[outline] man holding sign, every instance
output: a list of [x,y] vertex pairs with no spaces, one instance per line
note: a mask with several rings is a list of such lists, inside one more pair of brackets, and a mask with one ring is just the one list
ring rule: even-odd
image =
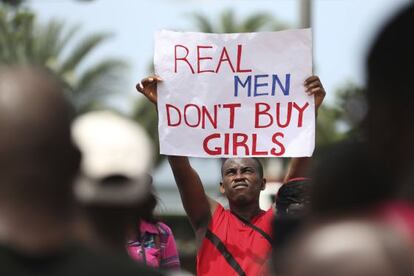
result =
[[[302,89],[298,89],[298,83],[290,83],[291,79],[306,71],[292,63],[288,69],[295,73],[284,74],[283,80],[270,74],[243,75],[253,74],[255,70],[244,67],[242,56],[244,43],[238,44],[238,37],[233,38],[236,34],[217,35],[212,33],[215,47],[196,40],[201,44],[196,47],[196,61],[190,57],[190,45],[184,43],[188,38],[170,44],[166,43],[164,48],[156,50],[156,65],[157,73],[163,77],[163,83],[159,77],[148,77],[136,86],[152,103],[158,104],[161,153],[167,154],[185,209],[195,232],[200,246],[197,258],[197,274],[202,275],[259,275],[263,274],[271,247],[270,238],[273,209],[262,211],[259,206],[259,196],[266,184],[261,163],[255,158],[238,158],[248,156],[309,156],[313,150],[314,141],[302,141],[303,135],[297,128],[313,129],[308,139],[314,139],[314,113],[323,101],[325,93],[318,76],[304,77],[300,85]],[[186,156],[208,156],[237,157],[226,159],[221,169],[222,179],[219,190],[228,198],[230,210],[225,210],[223,206],[206,195],[201,181],[198,175],[192,168]],[[293,158],[286,179],[301,176],[309,158]],[[222,96],[216,97],[216,104],[209,101],[219,85],[226,86],[226,82],[230,77],[234,85],[231,95],[223,95],[224,89],[217,89]],[[286,136],[296,136],[307,149],[301,152],[300,143],[295,146],[295,140],[289,144],[277,140]],[[269,141],[257,131],[260,127],[272,129],[270,132],[281,134],[271,134]],[[227,72],[217,79],[207,77],[202,74],[216,74],[226,66]],[[302,91],[296,102],[284,97],[298,90]],[[174,77],[184,67],[189,76],[174,81]],[[253,121],[256,130],[250,131],[247,116],[255,113]],[[227,46],[217,47],[220,43],[224,44],[235,42],[233,56]],[[244,99],[238,103],[235,99],[241,95],[240,81],[245,89]],[[214,49],[215,57],[202,54],[203,50]],[[199,95],[188,101],[185,95],[188,91]],[[244,118],[237,118],[242,106],[246,109]],[[275,103],[276,91],[285,95]],[[266,86],[258,81],[265,78],[272,82]],[[170,69],[158,66],[161,62],[172,65]],[[305,118],[308,111],[312,109],[312,119]],[[292,128],[285,133],[274,130]],[[214,143],[220,139],[224,142],[221,146]],[[251,100],[261,96],[265,97],[261,101]],[[266,143],[273,142],[272,146],[266,150]],[[273,116],[270,112],[272,101],[274,106]],[[207,62],[217,60],[214,66]],[[293,125],[287,121],[296,118]],[[265,87],[269,88],[268,93],[261,89]],[[262,58],[261,63],[270,63]],[[206,98],[205,91],[211,91]],[[191,127],[191,133],[185,130]],[[238,34],[251,36],[255,34]],[[177,97],[187,101],[180,101]],[[168,55],[169,48],[172,54]],[[162,52],[161,57],[157,53]]]

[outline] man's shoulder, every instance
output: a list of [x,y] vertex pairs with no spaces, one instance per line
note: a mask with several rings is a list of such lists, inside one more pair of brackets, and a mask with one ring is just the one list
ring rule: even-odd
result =
[[63,275],[72,275],[87,276],[91,275],[110,276],[151,275],[163,275],[161,272],[139,265],[128,258],[128,256],[120,255],[102,251],[97,251],[78,245],[71,246],[49,254],[40,256],[38,255],[22,253],[8,247],[0,245],[0,262],[5,265],[0,266],[0,275],[28,276],[33,275],[39,275],[39,271],[42,271],[42,275],[46,276]]
[[141,273],[143,275],[164,275],[160,272],[143,266],[133,261],[125,255],[119,254],[114,254],[110,252],[99,251],[99,252],[89,249],[82,248],[72,254],[74,254],[73,259],[71,265],[73,268],[77,267],[82,274],[85,271],[90,271],[90,274],[83,274],[86,275],[98,275],[102,276],[111,275],[137,275],[137,273]]

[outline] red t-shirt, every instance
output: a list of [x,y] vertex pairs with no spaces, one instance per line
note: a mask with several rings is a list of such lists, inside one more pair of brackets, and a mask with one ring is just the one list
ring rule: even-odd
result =
[[[209,230],[215,234],[223,243],[247,275],[263,275],[269,255],[271,249],[271,245],[268,240],[255,230],[246,225],[228,210],[226,210],[219,204],[214,213],[209,225]],[[216,276],[227,275],[238,275],[236,271],[231,267],[222,255],[212,243],[205,237],[197,254],[197,275],[211,275]],[[261,229],[269,235],[271,235],[271,224],[273,217],[273,209],[271,208],[267,211],[261,213],[251,220],[251,223]]]

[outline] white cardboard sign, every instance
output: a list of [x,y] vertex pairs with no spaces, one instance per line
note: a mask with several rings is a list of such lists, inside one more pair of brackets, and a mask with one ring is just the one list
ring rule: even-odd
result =
[[304,80],[312,74],[312,41],[310,28],[277,32],[226,34],[212,34],[189,32],[160,31],[155,34],[155,53],[154,57],[155,71],[163,80],[158,86],[158,101],[160,154],[202,157],[232,157],[236,156],[279,157],[288,157],[311,156],[314,149],[315,133],[315,121],[314,98],[305,94]]

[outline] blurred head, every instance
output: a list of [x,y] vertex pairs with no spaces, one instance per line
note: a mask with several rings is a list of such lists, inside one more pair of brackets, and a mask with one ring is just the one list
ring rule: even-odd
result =
[[337,217],[341,215],[360,214],[369,210],[379,204],[387,200],[394,198],[397,189],[396,185],[392,180],[386,168],[377,160],[369,155],[367,149],[368,146],[363,143],[351,142],[343,142],[327,149],[319,162],[313,172],[311,190],[311,211],[314,216],[321,217]]
[[87,239],[93,243],[115,249],[123,250],[128,233],[137,228],[138,220],[143,217],[150,218],[155,207],[156,201],[153,193],[152,178],[148,173],[152,166],[152,145],[146,133],[138,124],[117,114],[107,111],[94,111],[83,115],[75,120],[72,126],[73,137],[83,154],[81,166],[81,173],[76,182],[74,191],[83,217],[82,223],[87,225]]
[[306,222],[310,203],[310,181],[307,179],[293,179],[280,187],[276,196],[276,215],[273,221],[272,229],[273,233],[273,255],[277,257],[284,249],[296,236]]
[[414,5],[410,4],[390,20],[379,32],[370,50],[367,61],[367,69],[368,83],[367,96],[369,108],[367,118],[367,128],[372,154],[378,158],[387,159],[387,165],[395,169],[404,170],[413,163],[414,149],[411,144],[414,138],[414,128],[412,123],[414,118],[414,110],[412,106],[414,99],[413,86],[411,82],[414,62],[414,42],[411,38],[412,28],[414,24]]
[[80,158],[79,152],[71,142],[70,125],[73,113],[71,108],[64,96],[62,85],[58,80],[44,69],[31,67],[2,67],[0,71],[0,184],[0,200],[2,204],[14,204],[31,208],[42,208],[51,212],[61,212],[70,206],[71,184],[72,180],[77,172]]
[[276,196],[276,209],[277,215],[295,215],[304,213],[308,207],[310,200],[310,181],[307,179],[297,179],[285,183],[280,187]]
[[231,204],[240,205],[240,206],[254,202],[258,203],[260,192],[265,189],[266,180],[263,176],[263,168],[259,160],[255,158],[229,158],[224,161],[221,171],[222,173],[222,180],[220,184],[220,192],[226,196]]
[[112,206],[129,206],[138,204],[147,198],[152,189],[152,178],[148,173],[152,166],[152,145],[145,131],[136,123],[115,113],[107,111],[92,111],[77,118],[72,125],[72,134],[75,142],[80,149],[83,155],[81,166],[81,176],[76,180],[75,193],[77,200],[84,204],[98,204]]
[[[404,276],[413,275],[414,271],[413,260],[413,253],[412,249],[405,239],[396,232],[382,225],[372,223],[363,221],[351,220],[332,222],[317,226],[313,229],[309,229],[296,239],[291,246],[285,253],[282,259],[276,260],[279,265],[277,271],[278,275],[301,276],[346,276],[350,275],[357,276]],[[297,264],[300,259],[300,265]]]
[[79,223],[78,233],[80,237],[95,246],[100,247],[104,247],[123,251],[124,249],[126,238],[137,230],[137,226],[140,219],[145,219],[149,221],[153,218],[153,212],[157,202],[152,190],[151,180],[153,179],[148,175],[144,178],[131,179],[123,175],[116,174],[97,179],[88,179],[83,176],[76,182],[75,189],[75,194],[81,213]]

